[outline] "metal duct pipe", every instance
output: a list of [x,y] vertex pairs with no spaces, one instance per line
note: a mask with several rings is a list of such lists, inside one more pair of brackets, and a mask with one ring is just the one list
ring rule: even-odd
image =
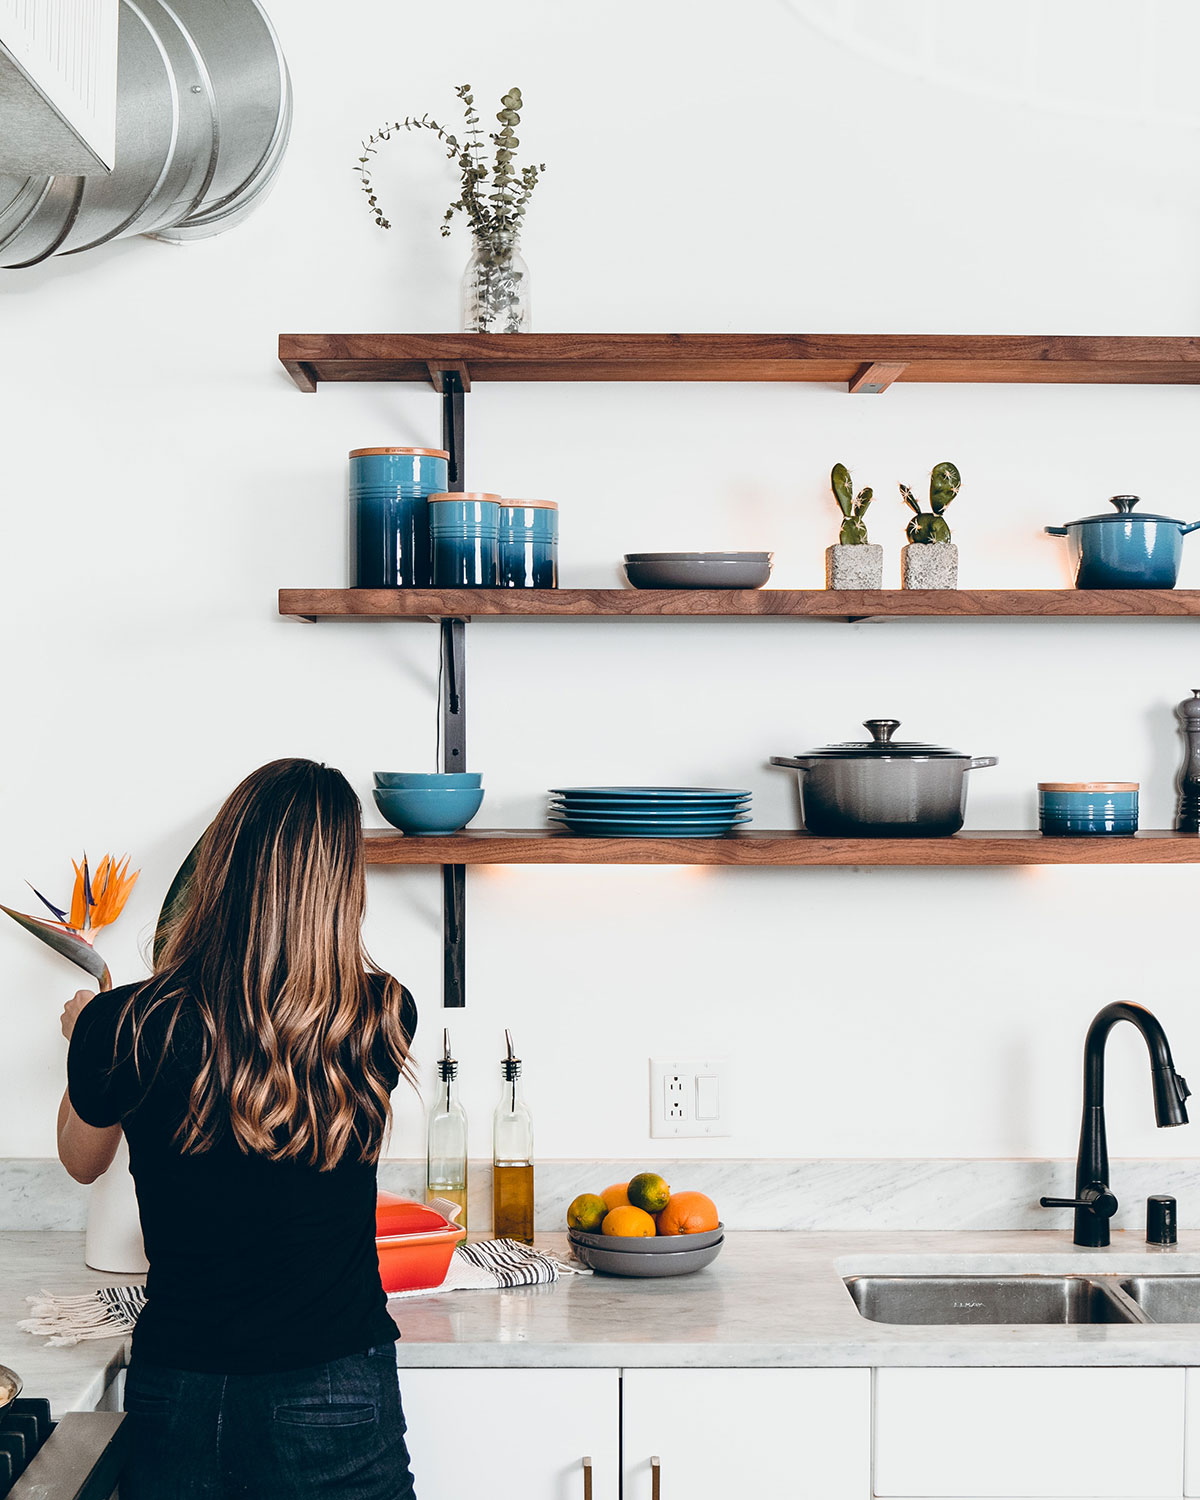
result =
[[286,149],[291,123],[291,82],[275,31],[258,0],[121,0],[117,90],[116,165],[109,175],[0,176],[0,267],[32,266],[54,254],[78,253],[119,237],[142,234],[179,242],[217,234],[241,221],[267,193]]

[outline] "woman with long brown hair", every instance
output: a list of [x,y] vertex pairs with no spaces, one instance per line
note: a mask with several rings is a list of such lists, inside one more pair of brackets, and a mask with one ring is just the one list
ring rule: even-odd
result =
[[404,1500],[413,1495],[398,1388],[393,1325],[381,1287],[374,1243],[376,1167],[391,1116],[390,1095],[405,1072],[416,1009],[401,984],[372,965],[362,945],[365,872],[358,798],[339,771],[289,758],[255,770],[227,799],[203,841],[190,888],[147,981],[96,996],[82,990],[65,1008],[69,1085],[59,1115],[59,1156],[74,1178],[89,1183],[109,1165],[123,1129],[128,1141],[148,1259],[147,1303],[135,1330],[125,1400],[134,1441],[122,1500],[302,1500],[315,1496],[362,1500]]

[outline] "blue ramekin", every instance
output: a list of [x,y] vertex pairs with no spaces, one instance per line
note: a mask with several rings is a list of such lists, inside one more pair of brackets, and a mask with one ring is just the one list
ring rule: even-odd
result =
[[1038,783],[1039,799],[1039,826],[1043,834],[1063,836],[1086,835],[1129,835],[1137,832],[1139,784],[1134,782],[1108,782],[1062,783]]

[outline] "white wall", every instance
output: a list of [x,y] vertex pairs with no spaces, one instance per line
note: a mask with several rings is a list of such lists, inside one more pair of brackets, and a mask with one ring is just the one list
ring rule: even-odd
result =
[[[275,617],[276,588],[345,582],[345,452],[356,444],[437,442],[438,402],[420,387],[342,386],[301,397],[274,359],[279,331],[453,330],[466,240],[436,234],[454,180],[431,139],[393,142],[378,178],[394,230],[374,229],[351,171],[360,136],[397,111],[453,113],[452,84],[469,77],[485,101],[518,82],[528,100],[522,150],[550,165],[527,224],[537,329],[1189,333],[1200,312],[1194,73],[1200,17],[1189,3],[767,0],[424,5],[275,0],[296,87],[296,130],[274,197],[228,237],[182,249],[137,241],[4,277],[0,368],[4,729],[0,742],[0,900],[24,904],[23,879],[63,896],[72,852],[128,849],[144,874],[127,914],[103,944],[118,977],[134,978],[166,881],[220,799],[249,768],[279,754],[309,754],[342,767],[367,799],[372,769],[433,766],[435,642],[432,625],[302,627]],[[1197,869],[717,871],[554,868],[475,871],[469,877],[469,1009],[451,1017],[479,1154],[486,1154],[503,1025],[523,1051],[543,1156],[646,1157],[646,1059],[724,1049],[740,1068],[742,1113],[727,1155],[1067,1155],[1074,1147],[1082,1033],[1095,1007],[1114,996],[1146,1001],[1164,1018],[1182,1068],[1200,1069],[1195,988]],[[854,734],[862,718],[891,713],[910,735],[1001,758],[972,785],[970,826],[1032,826],[1038,778],[1139,778],[1145,826],[1169,826],[1179,748],[1172,707],[1200,677],[1197,629],[1191,622],[922,622],[883,624],[616,622],[471,626],[469,758],[489,788],[480,825],[538,824],[549,785],[650,780],[750,786],[762,826],[794,822],[794,787],[766,758]],[[469,483],[561,501],[564,585],[612,585],[628,548],[771,546],[779,585],[817,585],[837,525],[826,474],[841,459],[880,495],[871,519],[895,582],[904,516],[894,485],[952,457],[966,478],[952,515],[964,586],[1056,586],[1066,581],[1062,546],[1039,532],[1130,489],[1164,512],[1197,519],[1196,391],[1180,388],[899,387],[876,399],[818,386],[482,387],[467,399]],[[0,1155],[49,1155],[64,1054],[56,1017],[75,972],[9,925],[0,929]],[[369,942],[422,1000],[425,1075],[440,1039],[439,874],[373,871]],[[1110,1133],[1115,1154],[1199,1154],[1190,1132],[1154,1133],[1141,1044],[1132,1032],[1113,1041]],[[403,1103],[393,1152],[421,1151],[418,1114]],[[1200,587],[1200,543],[1191,540],[1181,584]]]

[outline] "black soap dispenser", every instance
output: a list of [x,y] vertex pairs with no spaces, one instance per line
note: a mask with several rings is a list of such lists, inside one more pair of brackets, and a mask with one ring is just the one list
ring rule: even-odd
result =
[[1177,1242],[1177,1206],[1175,1197],[1164,1195],[1153,1195],[1147,1201],[1146,1240],[1148,1244],[1158,1246],[1174,1246]]

